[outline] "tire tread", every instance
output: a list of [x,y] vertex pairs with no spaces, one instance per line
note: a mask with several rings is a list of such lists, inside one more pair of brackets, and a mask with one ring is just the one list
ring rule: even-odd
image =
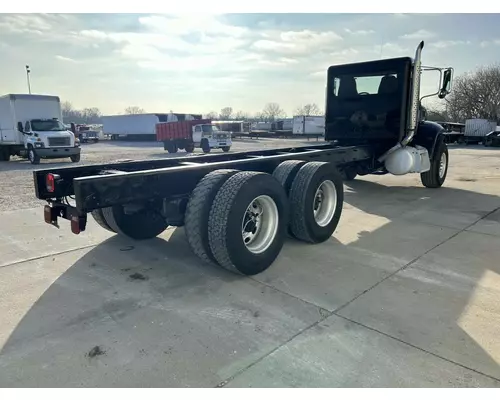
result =
[[194,254],[207,263],[218,263],[212,253],[208,240],[208,220],[211,207],[218,190],[228,178],[240,171],[228,169],[217,170],[205,175],[192,192],[186,210],[184,227],[188,243]]

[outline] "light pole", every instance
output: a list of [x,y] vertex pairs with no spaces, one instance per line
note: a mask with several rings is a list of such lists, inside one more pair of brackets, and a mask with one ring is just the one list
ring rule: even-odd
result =
[[31,94],[30,79],[30,70],[29,65],[26,65],[27,85],[28,83],[29,94]]

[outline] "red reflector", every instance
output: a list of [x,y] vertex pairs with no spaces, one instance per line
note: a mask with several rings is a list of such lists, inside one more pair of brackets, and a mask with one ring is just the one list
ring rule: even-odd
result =
[[77,234],[78,234],[81,232],[80,227],[80,221],[78,217],[72,217],[71,220],[71,229],[72,233]]
[[44,210],[44,219],[46,223],[51,224],[52,222],[52,210],[50,206],[49,205],[45,205]]
[[55,191],[55,178],[53,174],[51,173],[50,173],[46,175],[46,188],[49,193],[51,193]]

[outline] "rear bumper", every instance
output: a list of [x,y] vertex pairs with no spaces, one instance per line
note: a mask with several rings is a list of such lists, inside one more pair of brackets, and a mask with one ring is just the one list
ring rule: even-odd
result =
[[61,158],[79,154],[81,153],[81,147],[61,147],[59,148],[36,148],[35,150],[38,155],[42,158]]

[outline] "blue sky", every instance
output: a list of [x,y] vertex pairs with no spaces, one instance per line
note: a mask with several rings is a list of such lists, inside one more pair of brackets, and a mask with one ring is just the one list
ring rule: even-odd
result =
[[[150,112],[183,112],[204,113],[228,106],[251,113],[261,110],[267,102],[278,102],[290,116],[296,107],[309,102],[315,102],[322,108],[324,104],[325,71],[329,65],[390,57],[412,55],[420,40],[426,41],[423,56],[425,65],[454,66],[456,76],[484,64],[500,62],[500,14],[229,14],[224,15],[76,14],[2,14],[0,18],[0,58],[2,62],[0,81],[0,94],[27,92],[24,65],[30,64],[33,92],[59,95],[61,99],[71,101],[76,108],[98,106],[103,113],[117,113],[131,105],[138,105]],[[423,79],[423,92],[430,92],[435,88],[437,76],[430,74]]]

